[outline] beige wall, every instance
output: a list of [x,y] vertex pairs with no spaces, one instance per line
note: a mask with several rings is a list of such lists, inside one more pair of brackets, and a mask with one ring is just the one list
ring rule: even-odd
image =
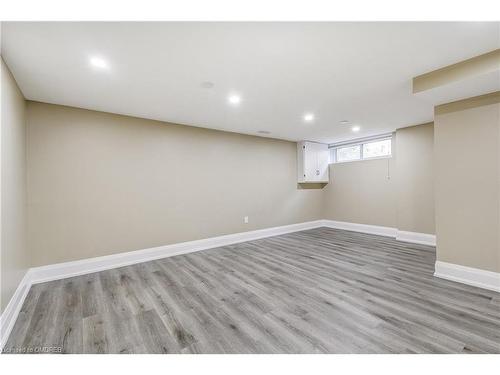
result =
[[423,91],[428,90],[472,77],[498,71],[500,64],[500,48],[481,55],[479,55],[471,58],[421,75],[413,78],[413,93],[417,93]]
[[1,199],[1,305],[1,311],[3,312],[29,266],[29,258],[26,243],[26,182],[25,101],[13,77],[1,58],[1,69]]
[[437,260],[496,272],[500,272],[500,219],[500,161],[499,157],[500,135],[500,99],[497,95],[497,104],[491,104],[491,96],[482,101],[484,105],[477,101],[473,108],[465,102],[435,108],[435,180],[437,247]]
[[[164,123],[61,106],[28,102],[28,181],[29,245],[34,266],[92,257],[251,230],[319,219],[321,215],[322,190],[297,189],[296,176],[296,143]],[[250,223],[245,225],[242,218],[249,215]]]
[[434,234],[433,153],[433,123],[398,129],[393,139],[393,157],[388,159],[380,159],[334,164],[330,165],[331,181],[325,190],[325,210],[324,215],[327,219],[374,225],[391,227],[406,231]]
[[[435,124],[426,124],[397,130],[393,146],[394,158],[330,165],[331,181],[324,189],[307,189],[298,187],[296,181],[296,147],[294,143],[153,121],[67,107],[25,101],[8,69],[2,61],[1,192],[1,308],[2,312],[28,267],[86,258],[233,233],[324,218],[357,223],[394,227],[401,230],[437,234],[437,260],[500,272],[500,100],[490,95],[436,108]],[[244,224],[243,216],[249,216],[250,224]]]
[[398,129],[396,140],[396,171],[395,175],[396,185],[397,226],[398,230],[431,234],[435,233],[434,191],[433,160],[434,154],[433,123]]
[[[324,189],[299,189],[296,183],[296,152],[294,143],[190,127],[47,104],[28,102],[28,147],[29,245],[34,266],[110,254],[214,236],[323,218],[374,225],[398,227],[401,219],[402,230],[434,233],[432,187],[432,124],[397,130],[394,152],[401,153],[401,161],[395,158],[330,165],[331,181]],[[249,215],[250,224],[243,224],[243,217]]]
[[330,182],[324,189],[325,194],[324,217],[331,220],[343,221],[363,224],[396,227],[396,211],[395,186],[393,175],[395,166],[394,159],[390,158],[333,164],[330,165]]

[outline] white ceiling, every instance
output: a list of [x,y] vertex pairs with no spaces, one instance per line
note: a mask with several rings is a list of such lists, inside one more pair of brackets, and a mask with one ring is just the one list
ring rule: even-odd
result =
[[[446,22],[424,23],[180,23],[167,22],[151,23],[133,22],[105,23],[3,22],[2,27],[2,55],[27,99],[197,126],[253,134],[261,130],[271,131],[270,137],[297,140],[332,142],[392,131],[398,128],[431,121],[433,116],[433,103],[411,94],[411,78],[421,74],[492,50],[500,47],[499,23]],[[109,69],[97,70],[89,65],[90,56],[100,56],[109,63]],[[241,94],[243,100],[238,107],[228,105],[227,96],[231,93]],[[360,133],[352,133],[349,125],[338,124],[345,119],[362,127]],[[314,112],[316,120],[312,123],[303,123],[304,112]],[[210,89],[200,87],[206,80],[216,85]]]

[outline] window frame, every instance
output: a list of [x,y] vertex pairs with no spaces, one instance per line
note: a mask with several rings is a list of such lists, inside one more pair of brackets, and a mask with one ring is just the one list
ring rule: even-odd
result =
[[[334,148],[333,152],[334,156],[335,163],[344,163],[358,161],[362,160],[363,154],[363,145],[361,144],[348,144],[350,145],[345,145]],[[339,149],[346,148],[355,147],[358,146],[359,148],[359,158],[355,159],[339,161],[337,161],[337,156],[338,158],[337,152]]]
[[[392,158],[393,154],[393,142],[394,138],[392,133],[378,136],[364,138],[350,141],[333,144],[329,144],[330,154],[330,164],[336,164],[356,162],[367,160],[372,160]],[[372,143],[385,140],[390,140],[390,152],[388,155],[380,156],[369,157],[365,157],[363,151],[365,144]],[[337,150],[341,148],[348,147],[357,146],[360,145],[360,158],[351,160],[337,161]]]

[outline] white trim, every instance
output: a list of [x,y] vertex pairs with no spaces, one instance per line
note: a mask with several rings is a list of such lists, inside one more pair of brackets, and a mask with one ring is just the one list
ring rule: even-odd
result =
[[10,334],[27,295],[30,289],[31,285],[31,273],[29,269],[25,274],[14,293],[0,318],[0,350],[3,349],[6,342]]
[[402,231],[398,230],[396,236],[396,240],[413,243],[428,245],[432,246],[436,246],[436,236],[432,234],[420,233],[416,232]]
[[332,164],[341,164],[358,162],[374,160],[387,159],[389,159],[393,157],[393,155],[392,154],[385,156],[373,157],[357,159],[342,161],[336,161],[329,163]]
[[353,231],[364,233],[372,234],[391,237],[396,237],[397,230],[396,228],[380,226],[361,224],[340,221],[328,220],[324,220],[324,226],[332,228]]
[[440,261],[436,261],[435,266],[435,271],[434,276],[445,279],[477,287],[500,292],[500,273],[493,272],[470,267]]
[[31,279],[33,284],[82,275],[144,262],[223,246],[243,242],[304,230],[315,228],[322,226],[323,222],[322,220],[307,222],[288,225],[232,234],[204,239],[151,248],[80,260],[32,268]]
[[6,343],[31,286],[34,284],[76,276],[87,274],[168,257],[209,249],[232,244],[274,236],[315,228],[323,226],[323,219],[307,222],[263,229],[186,242],[152,248],[98,257],[31,268],[27,271],[6,308],[0,318],[0,351]]
[[[388,134],[355,139],[350,141],[334,143],[335,144],[329,144],[328,147],[330,151],[330,164],[339,164],[371,160],[388,159],[393,157],[393,141],[394,133],[390,133]],[[364,157],[364,144],[371,143],[385,140],[390,140],[390,153],[386,155],[371,157]],[[341,148],[350,147],[354,146],[360,146],[359,158],[355,159],[339,161],[337,159],[337,150]]]
[[432,235],[409,232],[400,232],[414,235],[412,236],[399,236],[399,231],[395,228],[327,220],[317,220],[308,222],[244,232],[198,240],[179,243],[157,247],[74,261],[55,264],[30,269],[31,280],[33,284],[66,278],[149,261],[223,246],[243,242],[324,226],[328,227],[397,238],[407,242],[424,243],[420,238],[426,238]]
[[367,143],[379,140],[392,139],[394,136],[395,131],[390,133],[385,133],[371,136],[356,138],[349,140],[332,143],[328,144],[329,149],[330,148],[335,148],[353,145]]
[[405,242],[435,246],[436,244],[436,236],[432,234],[421,233],[415,232],[401,231],[396,228],[380,226],[361,224],[340,221],[328,220],[324,220],[324,225],[328,227],[333,228],[353,231],[384,236],[395,238],[396,240]]
[[25,298],[32,284],[67,278],[154,260],[228,245],[279,235],[325,226],[328,227],[397,238],[409,242],[421,241],[422,238],[428,239],[430,235],[408,232],[400,232],[406,234],[411,233],[411,235],[399,235],[399,231],[395,228],[345,222],[329,220],[317,220],[307,222],[244,232],[163,246],[128,252],[38,267],[30,268],[22,280],[1,317],[0,323],[1,331],[1,346],[6,342],[16,320]]

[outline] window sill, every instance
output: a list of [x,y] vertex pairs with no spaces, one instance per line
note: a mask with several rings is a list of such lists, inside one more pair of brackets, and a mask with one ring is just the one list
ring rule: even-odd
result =
[[343,164],[348,163],[359,162],[384,159],[389,159],[393,157],[393,155],[388,155],[390,156],[385,156],[377,157],[367,158],[352,160],[336,162],[328,163],[331,164]]

